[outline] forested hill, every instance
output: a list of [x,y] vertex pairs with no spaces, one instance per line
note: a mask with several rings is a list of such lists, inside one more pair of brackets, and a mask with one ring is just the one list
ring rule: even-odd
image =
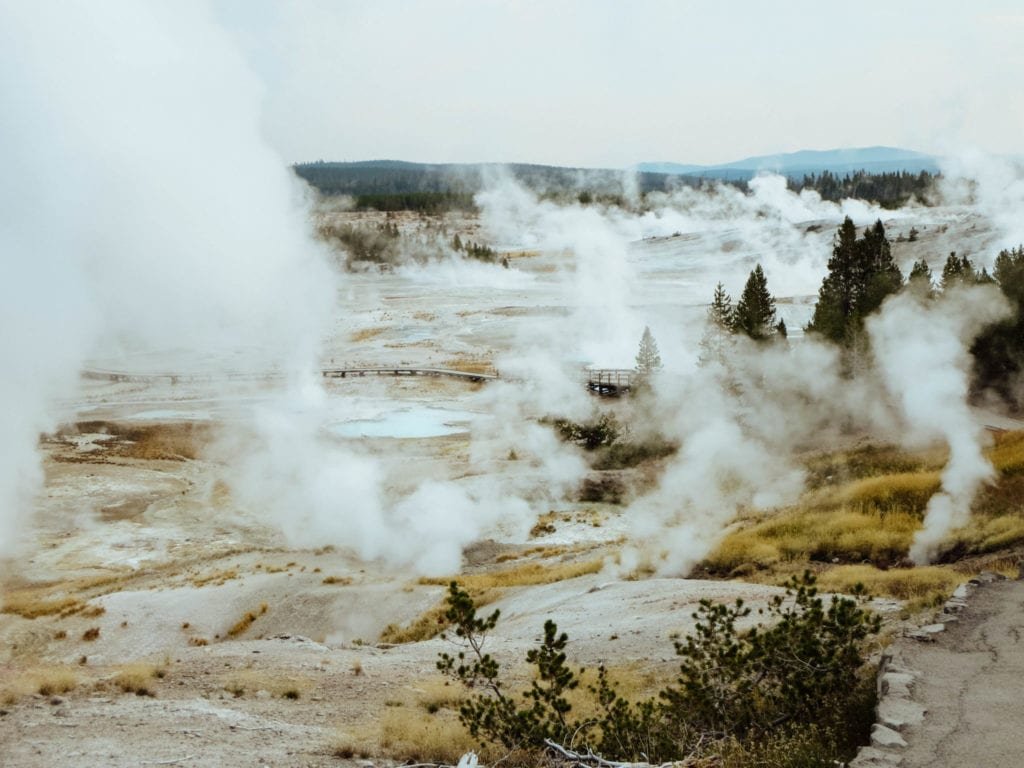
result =
[[[353,197],[356,209],[411,210],[435,213],[451,210],[475,210],[474,195],[500,174],[507,173],[542,197],[621,205],[652,192],[667,191],[683,186],[702,186],[724,183],[746,189],[747,180],[712,179],[685,173],[662,173],[636,170],[588,169],[526,164],[428,164],[390,160],[335,162],[320,161],[293,165],[295,173],[324,195],[347,195]],[[902,205],[912,196],[924,200],[935,176],[927,171],[882,173],[854,172],[842,176],[826,171],[787,180],[791,190],[816,189],[827,199],[858,196],[891,208]]]
[[[574,190],[588,190],[595,194],[618,194],[622,192],[623,171],[608,169],[585,169],[526,164],[427,164],[390,160],[375,160],[359,162],[318,162],[295,164],[295,172],[324,194],[370,195],[416,193],[474,193],[482,189],[487,179],[503,172],[510,173],[517,181],[538,192]],[[641,172],[635,175],[640,193],[668,188],[686,182],[685,177],[670,174]]]

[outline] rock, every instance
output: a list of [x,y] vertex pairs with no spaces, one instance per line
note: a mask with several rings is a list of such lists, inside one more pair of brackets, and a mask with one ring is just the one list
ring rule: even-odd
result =
[[925,710],[923,706],[906,698],[889,696],[880,701],[877,708],[877,716],[880,723],[890,729],[899,732],[910,726],[918,725],[924,720]]
[[261,689],[256,692],[255,697],[259,700],[267,700],[273,698],[270,692],[264,689]]
[[872,726],[871,735],[871,745],[877,748],[906,747],[907,743],[900,733],[882,724],[877,723]]
[[913,639],[925,642],[934,642],[937,635],[945,631],[945,625],[941,623],[937,623],[924,626],[917,630],[909,632],[906,636]]
[[967,599],[973,590],[971,588],[969,584],[962,584],[953,591],[952,598],[963,600]]
[[898,766],[902,760],[900,756],[871,747],[862,747],[858,752],[857,756],[848,764],[850,768],[888,768],[891,766]]
[[49,704],[56,706],[64,703],[64,699],[59,696],[54,696],[49,699]]
[[914,680],[914,676],[905,672],[888,671],[880,677],[880,693],[884,696],[889,695],[899,697],[909,697]]

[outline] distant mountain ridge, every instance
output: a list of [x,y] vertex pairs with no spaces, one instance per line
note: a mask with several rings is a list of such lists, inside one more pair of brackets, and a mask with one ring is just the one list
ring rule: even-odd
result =
[[803,150],[795,152],[751,157],[719,165],[701,165],[670,162],[642,162],[633,167],[639,172],[684,175],[692,177],[738,181],[748,180],[763,172],[772,172],[794,178],[827,171],[840,176],[862,170],[870,173],[901,172],[917,173],[924,171],[935,174],[939,170],[937,157],[909,149],[881,146],[860,148],[846,148],[823,150]]

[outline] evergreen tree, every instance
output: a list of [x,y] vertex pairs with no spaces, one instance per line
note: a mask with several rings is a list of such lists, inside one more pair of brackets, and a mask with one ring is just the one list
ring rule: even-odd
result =
[[983,275],[977,271],[968,256],[958,257],[955,251],[950,253],[943,267],[941,282],[941,289],[945,290],[955,285],[964,285],[990,281],[986,271]]
[[850,345],[859,337],[864,318],[880,306],[886,297],[902,286],[902,274],[892,258],[890,245],[880,220],[866,230],[862,239],[857,238],[855,225],[847,216],[837,232],[833,247],[833,254],[828,263],[828,273],[823,280],[815,310],[807,331],[818,333],[835,342]]
[[1003,250],[996,258],[991,279],[995,282],[1014,308],[1014,314],[1007,320],[990,326],[976,339],[971,349],[975,364],[975,379],[973,387],[976,391],[989,389],[995,391],[1015,409],[1022,406],[1020,382],[1021,372],[1024,368],[1024,246],[1009,250]]
[[867,229],[863,237],[857,244],[859,261],[861,265],[864,284],[858,307],[858,313],[861,318],[868,316],[879,307],[887,296],[896,292],[902,287],[903,275],[892,258],[890,245],[882,223],[879,219],[873,227]]
[[933,275],[930,268],[924,258],[914,262],[908,277],[907,284],[908,289],[914,293],[923,297],[934,295]]
[[755,340],[764,340],[770,338],[775,332],[776,318],[775,300],[768,290],[766,279],[759,263],[750,275],[735,309],[733,327],[737,333],[742,333]]
[[645,377],[648,376],[662,368],[662,363],[657,345],[649,328],[645,326],[636,357],[636,364],[635,369],[638,374]]
[[732,341],[734,321],[734,310],[731,298],[726,292],[720,281],[716,287],[713,299],[707,311],[707,321],[705,331],[700,342],[701,353],[699,359],[699,365],[706,366],[716,362],[724,365],[727,361],[729,351],[732,345]]

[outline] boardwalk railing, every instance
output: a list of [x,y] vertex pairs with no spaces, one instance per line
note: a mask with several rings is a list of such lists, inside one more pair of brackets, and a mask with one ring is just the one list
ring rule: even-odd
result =
[[[187,373],[175,372],[130,372],[90,369],[82,371],[83,378],[123,382],[152,382],[164,380],[172,384],[238,380],[263,380],[283,377],[280,371],[256,372]],[[423,368],[403,366],[379,366],[373,367],[328,368],[319,371],[324,378],[339,378],[373,376],[417,376],[444,377],[477,382],[493,381],[499,378],[497,373],[475,372],[441,368]]]
[[499,379],[498,373],[474,372],[440,368],[390,367],[371,367],[324,369],[321,374],[326,378],[340,378],[370,376],[416,376],[443,377],[467,380],[475,382],[491,381]]
[[587,369],[587,387],[591,392],[605,396],[616,396],[629,392],[634,385],[637,378],[636,371],[629,369]]

